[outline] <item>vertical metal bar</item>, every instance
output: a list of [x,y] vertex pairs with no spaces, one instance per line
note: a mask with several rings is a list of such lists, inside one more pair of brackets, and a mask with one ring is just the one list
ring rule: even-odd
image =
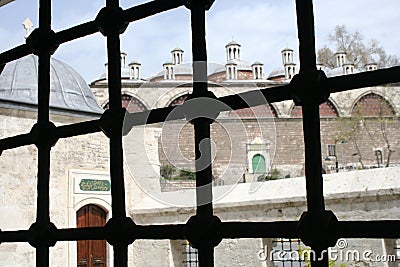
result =
[[192,38],[192,46],[193,68],[193,77],[194,85],[193,92],[197,97],[197,95],[206,94],[208,90],[207,79],[207,56],[206,39],[205,20],[205,16],[204,1],[191,1],[191,16]]
[[205,267],[214,266],[214,248],[212,247],[208,248],[199,249],[198,252],[199,267]]
[[316,70],[316,64],[315,43],[314,24],[313,5],[312,0],[296,0],[297,25],[298,29],[299,48],[300,66],[300,71]]
[[[112,186],[111,185],[112,205],[113,217],[120,218],[125,218],[125,195],[124,184],[123,161],[122,134],[122,126],[116,121],[120,118],[115,118],[115,127],[111,128],[110,143],[110,175]],[[114,115],[119,113],[121,109],[121,77],[120,54],[120,40],[118,32],[107,35],[108,63],[108,70],[109,102],[109,108],[111,112],[115,111]]]
[[[113,218],[118,220],[126,217],[125,196],[123,164],[122,131],[122,123],[119,118],[115,118],[110,129],[110,172],[111,188],[112,208]],[[117,25],[112,29],[110,29],[107,33],[108,69],[109,103],[109,108],[112,114],[117,116],[121,108],[121,72],[120,49],[120,44],[119,29]],[[128,260],[128,249],[127,245],[113,245],[114,257],[114,266],[126,267]],[[105,6],[111,10],[119,8],[119,0],[107,0]]]
[[[305,169],[308,211],[312,212],[325,211],[323,191],[322,168],[319,111],[319,103],[314,101],[308,101],[304,98],[302,102],[304,136],[305,148]],[[316,62],[315,43],[314,24],[313,5],[312,0],[296,0],[296,5],[297,21],[299,44],[300,62],[300,74],[305,74],[304,78],[316,71]],[[325,254],[322,260],[311,261],[312,267],[321,266],[328,266],[328,260]],[[321,250],[321,243],[318,248],[312,247],[319,257]],[[306,88],[300,88],[305,91]]]
[[[213,216],[212,199],[212,189],[211,185],[212,181],[211,151],[210,136],[210,128],[209,119],[194,119],[195,147],[196,169],[196,175],[197,215]],[[193,95],[196,97],[203,96],[207,96],[208,89],[207,80],[207,56],[205,34],[205,10],[201,3],[203,1],[192,1],[191,13],[192,29],[192,43],[193,65]],[[202,148],[203,151],[200,151],[200,142],[204,141]]]
[[[50,158],[50,152],[51,146],[46,141],[48,140],[41,140],[38,144],[38,186],[37,199],[38,197],[37,206],[38,204],[37,213],[37,222],[42,223],[46,223],[50,221],[49,214],[49,180]],[[39,64],[38,87],[38,127],[41,132],[41,127],[45,127],[49,120],[49,99],[50,89],[49,91],[50,83],[50,54],[45,52],[39,55]]]
[[318,211],[325,210],[323,192],[322,168],[321,149],[320,124],[319,115],[319,106],[315,104],[308,104],[302,106],[303,114],[304,144],[305,146],[305,173],[306,179],[307,201],[307,206],[309,211]]
[[212,177],[211,154],[210,131],[210,127],[208,119],[197,119],[194,123],[195,145],[196,171],[196,193],[197,209],[196,214],[200,216],[205,216],[209,217],[213,216],[212,191]]
[[[49,194],[50,162],[50,151],[51,147],[47,141],[48,140],[39,140],[38,147],[38,168],[37,191],[37,214],[36,223],[39,225],[45,225],[50,223],[49,206]],[[49,109],[50,87],[50,62],[51,52],[45,47],[40,49],[38,64],[38,118],[37,118],[39,130],[41,133],[39,138],[44,138],[42,134],[43,127],[49,123]],[[51,28],[51,0],[40,0],[39,5],[39,30],[43,32],[50,32]],[[49,266],[49,248],[44,241],[42,246],[42,243],[36,247],[36,266],[47,267]]]
[[[303,113],[303,121],[305,148],[305,164],[307,195],[307,203],[309,211],[315,211],[324,210],[324,205],[322,181],[322,161],[321,156],[320,133],[319,110],[319,104],[312,101],[303,101],[302,109]],[[314,25],[313,18],[313,8],[311,0],[296,0],[297,19],[298,27],[298,33],[300,45],[300,64],[301,66],[300,73],[304,73],[311,72],[316,70],[315,51]]]
[[[196,212],[197,216],[208,217],[213,217],[212,191],[212,171],[211,158],[210,129],[210,120],[205,118],[194,119],[195,148],[196,170],[196,194],[197,208]],[[205,12],[204,1],[191,1],[191,15],[192,37],[193,71],[193,95],[196,97],[203,96],[207,96],[208,89],[207,80],[207,57],[205,33]],[[214,266],[214,249],[211,244],[209,246],[199,248],[198,253],[200,267]],[[202,149],[200,152],[200,144],[202,144]]]

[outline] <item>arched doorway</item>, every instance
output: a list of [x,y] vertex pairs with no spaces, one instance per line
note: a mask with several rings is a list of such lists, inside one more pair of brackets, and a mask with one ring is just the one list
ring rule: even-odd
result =
[[253,156],[252,161],[252,167],[253,173],[266,173],[266,162],[264,156],[260,154],[257,154]]
[[[83,240],[81,241],[77,241],[77,267],[107,267],[106,260],[107,262],[106,251],[106,240]],[[91,204],[84,206],[77,211],[77,228],[85,227],[104,226],[106,222],[106,218],[107,214],[103,209],[96,205]]]

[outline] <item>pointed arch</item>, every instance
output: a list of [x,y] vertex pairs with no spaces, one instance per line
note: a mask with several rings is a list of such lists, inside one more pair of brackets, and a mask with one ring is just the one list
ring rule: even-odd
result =
[[[264,104],[266,105],[261,105],[250,108],[246,108],[235,110],[233,110],[229,112],[229,116],[237,116],[245,118],[252,118],[261,116],[263,118],[274,118],[278,117],[278,114],[275,107],[273,105],[269,104]],[[172,106],[181,105],[186,100],[189,95],[188,93],[175,98],[176,99],[172,100],[168,106]]]
[[362,96],[357,100],[355,102],[351,111],[351,116],[372,117],[391,117],[396,115],[395,111],[393,107],[387,99],[380,95],[374,92],[369,92]]
[[335,108],[334,104],[329,100],[319,106],[319,111],[321,119],[322,118],[331,118],[338,117],[338,111],[336,107]]
[[229,112],[229,116],[238,116],[242,118],[256,118],[254,117],[261,118],[274,118],[278,117],[276,109],[270,104],[269,103],[267,104],[261,105],[249,108],[245,108],[236,110],[233,110]]
[[[329,100],[325,101],[327,102],[321,104],[319,107],[320,118],[334,118],[339,116],[338,110],[337,109],[333,103]],[[302,108],[301,106],[297,106],[293,104],[293,105],[292,109],[290,113],[290,117],[295,118],[302,118]]]
[[183,104],[183,103],[187,98],[190,95],[187,93],[182,95],[178,97],[177,97],[173,100],[172,100],[168,106],[174,106]]
[[[137,98],[133,96],[126,94],[122,94],[121,101],[121,103],[122,107],[126,108],[126,109],[129,113],[133,113],[142,112],[148,110],[144,103]],[[109,103],[107,103],[104,107],[104,109],[108,109],[109,107]]]

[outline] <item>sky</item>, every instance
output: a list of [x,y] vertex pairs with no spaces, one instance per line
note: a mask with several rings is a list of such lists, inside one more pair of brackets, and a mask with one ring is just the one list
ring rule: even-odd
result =
[[[294,48],[296,59],[298,55],[298,46],[294,0],[216,0],[207,14],[207,46],[209,62],[226,64],[225,44],[233,40],[241,44],[241,59],[250,63],[258,60],[264,64],[264,73],[268,73],[281,66],[281,50],[286,47]],[[328,44],[328,35],[333,32],[336,25],[346,25],[349,30],[360,32],[367,40],[371,38],[378,40],[388,54],[400,55],[398,27],[400,19],[400,0],[314,0],[314,7],[316,31],[316,44],[318,48]],[[121,50],[127,52],[127,62],[135,60],[142,64],[142,78],[147,78],[162,70],[162,63],[171,60],[170,50],[178,46],[185,51],[184,62],[191,62],[191,46],[190,13],[186,8],[182,7],[131,23],[121,38]],[[70,65],[80,73],[88,83],[97,79],[105,72],[106,54],[106,41],[100,33],[92,35],[61,45],[53,56]],[[35,27],[38,27],[38,1],[26,0],[17,0],[0,8],[0,53],[24,42],[25,31],[21,23],[29,16]],[[106,0],[53,0],[52,11],[52,27],[56,32],[94,19]],[[120,4],[125,9],[149,1],[121,0]]]

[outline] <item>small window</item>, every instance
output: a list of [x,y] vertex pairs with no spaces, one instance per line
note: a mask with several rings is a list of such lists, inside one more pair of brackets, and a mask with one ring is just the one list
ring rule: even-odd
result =
[[373,150],[375,158],[376,158],[376,160],[378,167],[381,167],[382,163],[383,165],[384,158],[383,153],[383,149],[381,148],[374,148]]
[[336,155],[336,145],[334,144],[330,144],[326,145],[328,146],[328,156],[332,157],[330,156],[335,157]]

